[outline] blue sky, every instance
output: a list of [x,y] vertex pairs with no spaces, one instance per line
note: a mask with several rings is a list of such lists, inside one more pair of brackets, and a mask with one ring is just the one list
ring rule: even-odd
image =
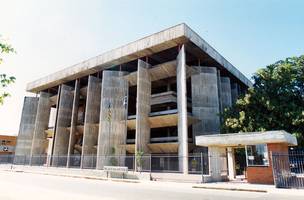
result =
[[17,54],[6,56],[5,61],[0,67],[0,73],[8,73],[16,76],[17,82],[8,89],[12,95],[0,109],[0,134],[17,134],[18,131],[23,99],[26,94],[25,89],[26,83],[94,56],[111,49],[174,25],[185,22],[237,68],[249,78],[257,69],[290,56],[298,56],[304,53],[304,1],[298,0],[283,1],[275,0],[190,0],[185,1],[171,0],[115,0],[85,0],[42,0],[38,1],[30,0],[25,1],[7,0],[0,0],[0,34],[16,48]]

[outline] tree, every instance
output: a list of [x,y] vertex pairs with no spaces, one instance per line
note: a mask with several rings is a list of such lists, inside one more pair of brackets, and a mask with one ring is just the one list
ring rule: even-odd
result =
[[[4,101],[4,99],[10,95],[8,92],[4,91],[5,88],[12,83],[16,82],[15,81],[15,77],[11,76],[7,76],[6,74],[0,74],[0,105],[2,105]],[[12,46],[6,43],[0,38],[0,65],[3,61],[3,57],[2,59],[3,54],[6,54],[11,53],[16,51],[12,48]]]
[[222,126],[222,132],[246,132],[255,131],[278,130],[285,130],[293,134],[297,137],[299,145],[303,147],[304,145],[304,55],[301,56],[288,58],[277,62],[257,71],[253,76],[254,83],[253,87],[248,90],[247,94],[240,97],[232,108],[224,110],[223,117],[224,122]]

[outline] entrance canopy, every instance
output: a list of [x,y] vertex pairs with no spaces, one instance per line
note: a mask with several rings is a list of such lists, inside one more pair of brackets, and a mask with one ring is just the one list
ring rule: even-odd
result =
[[296,146],[297,142],[296,137],[287,132],[283,130],[280,130],[276,131],[254,132],[239,133],[219,134],[208,135],[196,136],[196,145],[201,146],[209,147],[210,146],[229,147],[249,145],[263,144],[274,143],[284,143],[289,145],[290,146]]

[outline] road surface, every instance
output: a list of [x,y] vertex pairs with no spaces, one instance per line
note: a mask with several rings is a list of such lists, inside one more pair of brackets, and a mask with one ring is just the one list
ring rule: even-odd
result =
[[154,182],[132,183],[118,182],[66,177],[16,172],[10,172],[0,171],[0,199],[3,200],[37,200],[91,200],[114,200],[118,199],[123,200],[172,200],[191,200],[195,199],[202,200],[224,200],[231,199],[235,200],[248,199],[271,199],[276,200],[293,199],[291,200],[303,199],[303,197],[289,196],[288,192],[283,194],[275,194],[251,192],[243,192],[216,190],[198,189],[192,188],[192,184],[186,183]]

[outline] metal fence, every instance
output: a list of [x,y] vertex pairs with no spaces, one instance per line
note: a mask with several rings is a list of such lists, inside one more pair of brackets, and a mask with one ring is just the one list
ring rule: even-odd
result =
[[300,152],[290,152],[289,154],[285,154],[275,153],[272,154],[272,160],[273,170],[274,180],[276,187],[281,188],[304,188],[304,153]]
[[[134,155],[110,156],[101,156],[97,157],[96,155],[80,155],[64,156],[58,155],[48,156],[44,155],[36,156],[28,156],[0,155],[0,164],[28,165],[33,166],[58,167],[78,168],[87,169],[96,169],[96,162],[102,162],[104,166],[126,166],[130,171],[134,171],[136,167],[136,171],[147,172],[181,173],[183,172],[181,168],[182,164],[183,157],[175,155],[158,155],[152,154],[150,155],[145,155],[138,157]],[[192,154],[187,157],[189,165],[188,170],[189,174],[200,174],[209,175],[209,160],[211,159],[210,155],[203,153],[198,154]],[[222,169],[223,174],[227,173],[227,166],[226,157],[223,156],[219,158],[223,164]]]

